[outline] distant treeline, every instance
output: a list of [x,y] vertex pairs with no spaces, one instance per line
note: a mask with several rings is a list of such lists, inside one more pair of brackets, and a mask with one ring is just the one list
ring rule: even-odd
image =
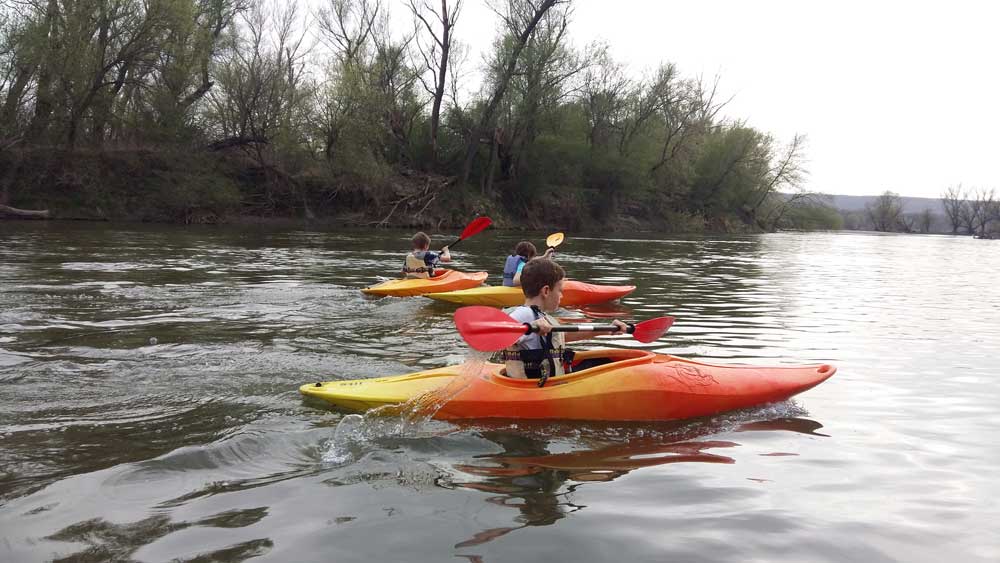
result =
[[1000,231],[1000,201],[997,197],[994,189],[981,189],[969,190],[959,185],[947,188],[940,198],[939,213],[934,212],[931,208],[925,207],[917,212],[906,212],[903,200],[896,192],[888,191],[866,203],[863,210],[837,210],[843,219],[843,228],[854,230],[870,230],[886,232],[966,234],[984,238],[996,238]]
[[[571,47],[571,0],[508,0],[495,3],[497,34],[482,63],[470,62],[463,39],[462,0],[398,3],[379,0],[329,0],[314,14],[302,13],[298,3],[251,0],[43,0],[0,3],[0,205],[38,209],[55,207],[60,215],[194,222],[223,220],[234,215],[341,218],[354,224],[413,225],[461,224],[475,211],[508,218],[510,224],[582,226],[600,224],[625,228],[641,225],[668,230],[772,230],[780,228],[836,228],[839,216],[802,189],[804,139],[799,135],[785,143],[738,120],[722,119],[716,80],[684,76],[669,62],[638,76],[610,56],[606,44]],[[390,34],[389,11],[397,21],[412,21],[410,34]],[[466,91],[473,72],[484,77],[478,91]]]

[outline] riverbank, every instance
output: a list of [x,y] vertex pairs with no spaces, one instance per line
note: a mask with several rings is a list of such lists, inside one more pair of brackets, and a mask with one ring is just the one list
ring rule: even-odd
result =
[[[402,168],[371,179],[334,174],[319,167],[293,167],[286,163],[263,166],[239,151],[98,150],[93,151],[40,148],[0,152],[0,204],[19,210],[48,212],[47,219],[144,222],[187,224],[299,224],[326,227],[460,228],[474,215],[490,215],[498,228],[598,230],[608,232],[654,231],[659,232],[742,232],[754,230],[735,218],[721,217],[707,218],[672,209],[653,194],[637,194],[614,201],[602,200],[594,191],[575,186],[545,186],[528,195],[521,186],[498,184],[488,193],[475,188],[459,187],[456,178]],[[0,218],[17,218],[16,213],[0,213]]]

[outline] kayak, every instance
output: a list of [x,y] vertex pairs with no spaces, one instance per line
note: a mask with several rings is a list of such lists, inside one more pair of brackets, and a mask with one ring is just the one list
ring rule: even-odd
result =
[[361,380],[320,382],[301,386],[300,393],[352,411],[362,411],[387,405],[395,405],[419,398],[419,403],[438,406],[433,418],[445,420],[498,418],[615,421],[653,421],[692,418],[784,400],[815,386],[832,376],[837,368],[828,364],[793,367],[762,367],[738,365],[717,365],[636,349],[606,349],[578,352],[573,365],[607,363],[549,379],[542,388],[536,380],[511,379],[502,374],[503,364],[471,362],[399,376]]
[[[524,304],[525,298],[521,287],[496,286],[487,286],[442,293],[426,293],[423,297],[464,305],[482,305],[500,307],[510,307]],[[621,298],[635,290],[635,285],[609,286],[592,284],[571,280],[565,280],[563,288],[563,294],[560,302],[560,306],[571,307],[599,303]]]
[[389,280],[369,287],[363,288],[362,292],[369,295],[388,296],[414,296],[432,292],[444,292],[471,288],[481,285],[487,277],[487,272],[475,272],[469,273],[452,270],[437,270],[438,274],[432,278],[422,279],[418,278]]

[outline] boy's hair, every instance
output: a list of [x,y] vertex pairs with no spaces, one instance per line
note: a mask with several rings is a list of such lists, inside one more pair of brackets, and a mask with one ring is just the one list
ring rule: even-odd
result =
[[535,297],[540,294],[541,289],[546,286],[553,287],[561,280],[565,278],[565,272],[563,268],[553,261],[547,258],[536,258],[526,263],[521,273],[521,287],[526,297],[530,298]]
[[515,255],[519,255],[523,257],[528,260],[533,259],[537,254],[537,250],[535,246],[531,242],[527,241],[521,241],[516,245],[514,253]]
[[412,245],[414,250],[423,250],[429,248],[430,244],[430,237],[423,232],[417,232],[412,238]]

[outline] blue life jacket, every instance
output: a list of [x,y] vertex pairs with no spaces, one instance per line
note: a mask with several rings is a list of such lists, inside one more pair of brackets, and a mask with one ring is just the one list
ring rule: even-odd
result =
[[511,255],[506,258],[506,260],[503,271],[503,286],[514,287],[514,278],[517,272],[517,268],[521,264],[528,261],[522,256],[518,255]]

